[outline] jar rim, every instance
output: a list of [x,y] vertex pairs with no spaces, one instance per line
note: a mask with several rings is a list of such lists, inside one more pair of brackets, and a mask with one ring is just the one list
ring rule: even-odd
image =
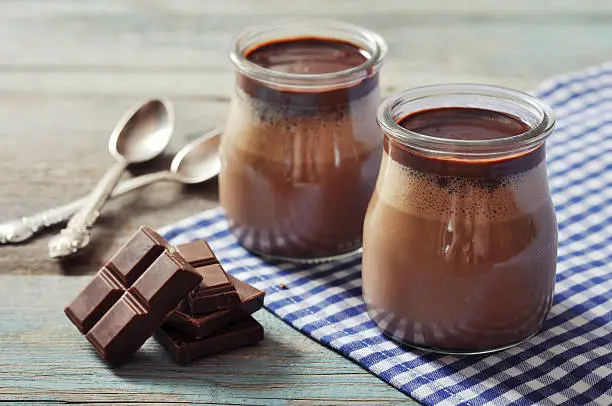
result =
[[[373,31],[353,24],[327,19],[282,19],[270,24],[251,26],[241,31],[235,38],[229,51],[229,57],[231,61],[240,72],[261,82],[274,85],[286,85],[296,89],[311,89],[326,88],[331,85],[336,86],[346,85],[358,82],[377,73],[387,53],[387,45],[383,38]],[[358,36],[366,44],[367,60],[361,64],[350,68],[335,72],[315,74],[287,73],[265,68],[247,59],[245,52],[268,41],[262,41],[249,44],[244,44],[259,35],[279,33],[275,38],[290,40],[308,36],[341,40],[345,41],[361,49],[365,48],[349,38],[320,34],[321,27]],[[311,30],[311,34],[282,35],[282,31],[287,29],[296,30]]]
[[[447,153],[461,155],[468,153],[468,155],[488,155],[495,152],[489,149],[505,147],[505,153],[529,149],[536,145],[540,145],[553,131],[555,124],[555,118],[552,109],[540,99],[527,93],[500,86],[482,84],[460,83],[450,83],[418,87],[396,93],[387,98],[380,106],[377,113],[377,121],[385,133],[406,146],[430,152],[437,152],[441,149],[452,147]],[[393,112],[399,105],[439,96],[482,96],[498,98],[514,103],[537,112],[539,116],[536,125],[530,125],[530,129],[523,133],[506,137],[491,139],[455,139],[432,136],[413,131],[402,127],[393,116]],[[485,152],[470,154],[469,148],[487,148]],[[478,108],[488,108],[484,105]]]

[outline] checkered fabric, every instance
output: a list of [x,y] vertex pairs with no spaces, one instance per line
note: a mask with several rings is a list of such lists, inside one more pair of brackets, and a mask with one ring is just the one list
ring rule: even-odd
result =
[[244,250],[229,232],[222,209],[215,209],[201,213],[161,230],[174,243],[207,237],[230,273],[266,291],[266,307],[287,323],[317,341],[336,350],[403,392],[428,405],[448,404],[477,405],[577,404],[612,405],[612,63],[552,79],[541,86],[537,94],[555,108],[558,125],[547,146],[550,183],[559,223],[559,253],[554,304],[543,331],[517,347],[490,355],[462,357],[417,353],[400,347],[382,335],[368,316],[361,294],[360,257],[317,265],[298,265],[286,263],[268,263]]

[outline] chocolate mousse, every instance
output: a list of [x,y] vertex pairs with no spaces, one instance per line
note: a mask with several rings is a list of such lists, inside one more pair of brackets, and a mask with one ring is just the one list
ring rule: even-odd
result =
[[[540,143],[529,150],[499,158],[459,158],[451,154],[428,154],[409,147],[386,134],[381,174],[366,216],[364,235],[363,276],[364,294],[371,316],[385,333],[398,341],[418,347],[449,352],[480,352],[512,345],[537,332],[551,307],[555,276],[557,241],[556,221],[547,184],[544,146]],[[446,107],[416,112],[398,120],[398,124],[407,130],[439,139],[466,140],[488,140],[504,139],[530,131],[531,127],[517,117],[491,110],[463,107]]]
[[227,213],[231,230],[245,248],[264,255],[301,260],[319,259],[351,252],[360,248],[363,222],[365,212],[375,184],[382,153],[382,134],[376,123],[375,113],[379,103],[378,72],[373,68],[358,69],[371,57],[366,50],[354,44],[333,38],[299,37],[265,42],[248,50],[243,54],[249,62],[273,72],[291,75],[292,85],[275,83],[238,72],[236,93],[230,109],[221,148],[223,164],[220,180],[220,200]]

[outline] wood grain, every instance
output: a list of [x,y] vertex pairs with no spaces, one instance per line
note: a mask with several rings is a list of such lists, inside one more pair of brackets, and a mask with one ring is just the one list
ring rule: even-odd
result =
[[128,364],[113,370],[108,368],[63,314],[62,308],[88,281],[88,277],[36,276],[0,276],[3,296],[0,305],[0,401],[24,401],[100,402],[111,403],[188,402],[214,404],[253,404],[268,405],[301,403],[342,403],[406,404],[408,398],[350,362],[321,346],[278,320],[268,312],[260,311],[255,316],[265,327],[265,339],[259,345],[205,358],[185,366],[175,364],[155,340],[150,339]]
[[[163,96],[175,103],[178,125],[167,156],[131,170],[136,174],[167,167],[172,154],[189,140],[224,121],[233,85],[233,70],[225,54],[233,36],[248,25],[289,17],[311,16],[346,20],[378,31],[388,42],[390,52],[383,71],[382,85],[384,94],[412,86],[443,82],[485,82],[529,90],[549,76],[604,62],[612,56],[612,2],[605,0],[516,0],[512,1],[468,0],[390,0],[377,2],[349,0],[293,2],[284,0],[164,1],[0,0],[0,221],[35,212],[83,196],[112,162],[105,151],[108,135],[125,110],[142,99]],[[174,366],[165,359],[156,344],[150,342],[134,364],[115,374],[105,368],[63,318],[61,310],[83,281],[74,275],[93,273],[140,223],[158,227],[217,204],[216,182],[188,188],[173,184],[159,184],[109,203],[95,228],[91,246],[81,257],[61,263],[47,259],[48,233],[25,245],[0,247],[0,275],[20,275],[0,277],[0,400],[116,402],[149,402],[286,403],[404,402],[407,398],[338,355],[313,342],[263,311],[258,317],[264,322],[270,338],[261,346],[202,361],[195,369]]]

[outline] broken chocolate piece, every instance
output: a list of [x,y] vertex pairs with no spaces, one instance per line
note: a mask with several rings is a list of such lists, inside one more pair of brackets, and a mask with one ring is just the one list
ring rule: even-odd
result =
[[201,339],[194,338],[186,334],[167,325],[163,326],[157,330],[155,336],[157,340],[169,353],[172,358],[177,362],[189,362],[201,357],[227,351],[241,347],[255,344],[263,339],[263,327],[254,319],[250,315],[247,318],[225,328],[214,335]]
[[179,330],[196,338],[200,338],[208,336],[215,333],[226,326],[242,319],[262,308],[264,300],[265,292],[254,287],[228,274],[228,277],[236,289],[238,293],[241,303],[240,307],[232,310],[219,311],[206,314],[192,314],[187,304],[183,302],[168,318],[165,323]]
[[207,242],[200,240],[180,245],[176,248],[195,269],[203,278],[201,283],[189,296],[187,302],[191,313],[196,314],[208,313],[220,310],[231,310],[240,307],[240,299],[235,289]]
[[220,310],[230,310],[240,307],[240,298],[233,285],[225,272],[219,264],[213,264],[196,268],[196,270],[202,277],[202,282],[189,294],[188,301],[189,306],[192,313],[197,314],[207,313]]
[[187,243],[178,245],[177,249],[182,256],[195,268],[219,262],[207,242],[203,240],[198,240]]

